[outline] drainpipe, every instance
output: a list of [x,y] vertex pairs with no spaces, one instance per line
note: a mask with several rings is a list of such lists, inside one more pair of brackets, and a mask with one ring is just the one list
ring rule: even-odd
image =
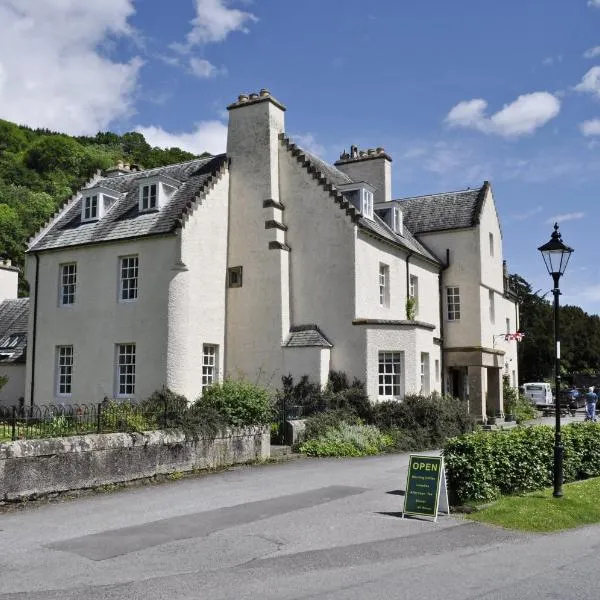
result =
[[35,372],[36,356],[36,339],[37,325],[38,303],[39,281],[39,253],[34,253],[36,264],[35,270],[34,299],[33,321],[31,345],[31,372],[30,395],[30,405],[31,411],[33,414],[34,400]]
[[[406,259],[406,305],[408,302],[408,300],[410,292],[410,282],[409,265],[410,259],[414,254],[414,252],[410,251],[409,251],[407,256]],[[405,313],[407,319],[408,315],[406,313],[406,306],[405,309]]]
[[439,302],[440,322],[440,336],[441,342],[440,363],[442,391],[443,395],[447,386],[445,380],[444,340],[444,314],[443,285],[442,276],[443,272],[449,268],[450,264],[450,249],[446,248],[446,261],[444,265],[442,265],[439,275],[438,282],[440,304]]

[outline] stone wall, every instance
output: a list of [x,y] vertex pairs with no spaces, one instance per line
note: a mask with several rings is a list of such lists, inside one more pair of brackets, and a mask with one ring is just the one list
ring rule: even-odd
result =
[[267,428],[257,427],[241,430],[232,430],[228,435],[211,440],[187,441],[183,433],[176,431],[154,431],[142,433],[121,433],[77,436],[49,439],[23,440],[0,444],[0,500],[9,501],[19,500],[50,493],[89,488],[150,477],[159,474],[214,468],[263,460],[270,458],[270,436]]

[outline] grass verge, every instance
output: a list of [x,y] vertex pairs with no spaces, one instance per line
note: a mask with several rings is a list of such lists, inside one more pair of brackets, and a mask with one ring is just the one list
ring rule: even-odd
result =
[[600,504],[598,500],[600,493],[600,478],[595,478],[568,484],[563,487],[564,494],[563,498],[552,498],[552,489],[549,488],[540,492],[534,492],[520,496],[504,496],[492,504],[467,516],[472,520],[497,525],[507,528],[531,532],[550,532],[573,528],[591,524],[600,523]]

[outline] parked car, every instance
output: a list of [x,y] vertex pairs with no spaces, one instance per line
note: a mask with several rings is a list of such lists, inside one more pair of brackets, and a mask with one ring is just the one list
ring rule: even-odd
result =
[[542,407],[550,405],[554,403],[554,398],[552,393],[551,384],[544,382],[523,383],[523,395],[528,398],[533,405]]

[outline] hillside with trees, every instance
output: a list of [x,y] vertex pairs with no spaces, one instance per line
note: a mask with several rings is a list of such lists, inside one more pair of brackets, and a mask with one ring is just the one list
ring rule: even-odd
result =
[[140,165],[147,169],[192,159],[196,156],[178,148],[162,149],[150,147],[141,133],[131,132],[120,135],[108,132],[102,132],[93,137],[74,137],[46,130],[35,130],[0,119],[0,255],[11,259],[18,266],[22,268],[27,239],[38,230],[63,202],[82,186],[98,169],[106,169],[121,161]]
[[[550,293],[545,297],[534,291],[529,283],[519,275],[510,275],[511,284],[519,299],[520,317],[520,330],[524,332],[525,336],[518,346],[519,378],[521,382],[539,381],[553,377],[554,361],[554,323],[553,298]],[[584,373],[591,374],[600,371],[600,316],[590,315],[579,307],[566,305],[560,307],[561,359],[561,376],[569,383],[573,373]]]

